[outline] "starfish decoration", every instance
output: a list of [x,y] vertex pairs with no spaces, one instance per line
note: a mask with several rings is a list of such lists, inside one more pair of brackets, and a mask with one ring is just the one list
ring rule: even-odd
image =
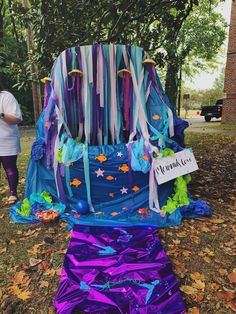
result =
[[122,152],[117,152],[117,157],[122,157],[123,156]]
[[129,189],[124,187],[121,189],[120,190],[122,194],[127,194],[128,192],[127,193],[128,190]]
[[97,177],[102,176],[103,178],[104,174],[104,170],[101,170],[99,167],[99,169],[95,171],[95,172],[97,176]]

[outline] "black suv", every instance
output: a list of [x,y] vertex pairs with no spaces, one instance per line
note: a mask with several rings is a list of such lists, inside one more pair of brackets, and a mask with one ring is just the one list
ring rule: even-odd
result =
[[218,99],[220,100],[217,100],[215,105],[209,106],[203,106],[201,109],[201,113],[200,115],[205,117],[205,121],[208,122],[210,122],[212,117],[219,118],[220,118],[222,114],[222,111],[223,99]]

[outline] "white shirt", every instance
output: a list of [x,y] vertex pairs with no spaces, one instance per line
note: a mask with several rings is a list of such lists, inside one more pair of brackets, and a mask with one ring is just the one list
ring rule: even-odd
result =
[[[0,119],[0,156],[9,156],[16,155],[21,152],[20,143],[20,138],[18,126],[17,124],[10,124]],[[19,104],[18,103],[14,96],[10,93],[6,91],[2,91],[1,93],[0,91],[0,113],[8,114],[12,115],[21,120],[22,120],[22,116]]]

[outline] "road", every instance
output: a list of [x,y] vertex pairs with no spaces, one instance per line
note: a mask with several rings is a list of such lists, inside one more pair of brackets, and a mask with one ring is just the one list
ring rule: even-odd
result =
[[[189,123],[189,128],[186,129],[186,132],[192,132],[216,134],[227,135],[236,137],[236,125],[229,125],[221,124],[221,120],[213,118],[211,122],[205,122],[204,117],[198,116],[194,115],[196,116],[190,116],[192,117],[186,119]],[[21,138],[28,142],[28,143],[32,143],[34,141],[36,133],[34,127],[30,126],[31,127],[27,127],[23,126],[25,127],[20,127]]]
[[233,125],[221,124],[221,119],[217,119],[213,118],[211,122],[205,122],[204,117],[198,116],[194,117],[193,117],[185,119],[189,122],[189,128],[185,131],[188,132],[192,132],[216,134],[227,135],[236,137],[236,125]]

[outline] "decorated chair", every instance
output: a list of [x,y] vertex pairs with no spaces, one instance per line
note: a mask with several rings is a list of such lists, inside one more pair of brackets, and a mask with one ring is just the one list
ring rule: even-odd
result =
[[[139,47],[127,45],[97,45],[81,46],[65,49],[54,62],[50,77],[42,79],[45,86],[44,108],[37,124],[37,137],[33,145],[27,174],[25,198],[29,200],[44,192],[49,193],[54,201],[63,204],[60,214],[71,224],[79,221],[85,224],[105,225],[122,224],[127,225],[151,223],[157,226],[163,226],[179,224],[183,216],[192,217],[201,213],[209,214],[209,208],[201,201],[193,202],[187,193],[187,183],[190,177],[171,181],[158,185],[154,173],[155,160],[183,150],[183,131],[189,124],[177,117],[175,111],[164,92],[155,69],[155,62]],[[12,220],[21,221],[19,203],[12,211]],[[36,218],[29,215],[26,220]]]

